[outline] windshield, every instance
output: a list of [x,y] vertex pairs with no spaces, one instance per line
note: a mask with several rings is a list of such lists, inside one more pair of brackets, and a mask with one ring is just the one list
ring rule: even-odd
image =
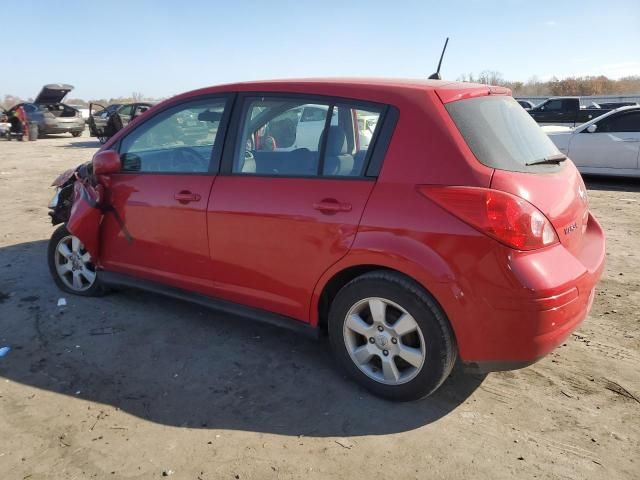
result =
[[532,167],[527,165],[561,153],[541,129],[536,122],[512,97],[502,96],[487,96],[448,103],[446,108],[460,131],[466,142],[478,160],[485,165],[497,169],[513,171],[531,171]]

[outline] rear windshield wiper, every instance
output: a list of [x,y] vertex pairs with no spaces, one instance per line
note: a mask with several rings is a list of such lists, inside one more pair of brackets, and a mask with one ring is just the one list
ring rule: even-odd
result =
[[531,161],[533,162],[526,163],[526,166],[529,166],[545,164],[558,164],[563,161],[567,160],[567,156],[561,153],[545,157],[539,160]]

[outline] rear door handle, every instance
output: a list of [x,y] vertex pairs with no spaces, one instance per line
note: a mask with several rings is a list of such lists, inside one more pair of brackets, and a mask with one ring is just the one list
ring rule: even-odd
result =
[[313,208],[327,214],[331,213],[342,212],[348,212],[352,210],[352,205],[348,203],[339,202],[335,199],[324,199],[321,201],[313,204]]
[[174,198],[174,199],[181,203],[186,203],[198,201],[202,198],[201,197],[198,193],[193,193],[187,190],[185,190],[175,193]]

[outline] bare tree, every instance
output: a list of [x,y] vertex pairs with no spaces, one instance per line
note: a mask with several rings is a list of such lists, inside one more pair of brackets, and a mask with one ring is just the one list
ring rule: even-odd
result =
[[476,78],[475,80],[474,75],[473,73],[464,74],[463,72],[457,79],[457,81],[467,82],[474,83],[476,82]]
[[615,94],[624,95],[640,95],[640,76],[625,77],[617,80],[613,80],[603,76],[569,77],[561,79],[554,76],[547,81],[540,81],[537,76],[531,77],[527,82],[515,81],[506,81],[500,72],[485,70],[476,77],[472,73],[459,75],[458,81],[482,83],[483,84],[504,86],[511,89],[513,94],[519,96],[575,95],[579,96],[600,95],[611,95]]
[[490,85],[504,85],[505,81],[500,72],[496,71],[488,70],[484,70],[486,71],[481,72],[477,80],[478,84],[479,83]]
[[23,99],[17,96],[6,94],[0,103],[0,107],[6,110],[10,108],[19,103],[23,102]]

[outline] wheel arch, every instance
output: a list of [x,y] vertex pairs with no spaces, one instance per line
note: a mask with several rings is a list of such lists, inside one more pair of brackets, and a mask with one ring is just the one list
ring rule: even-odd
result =
[[[326,271],[317,283],[312,297],[309,315],[309,323],[321,329],[326,329],[329,308],[332,300],[341,288],[355,278],[371,271],[384,270],[398,273],[417,283],[430,295],[443,311],[449,321],[455,336],[455,327],[452,316],[459,307],[458,294],[461,290],[454,278],[453,273],[445,262],[435,252],[424,245],[420,245],[420,256],[411,258],[398,254],[390,254],[388,250],[383,253],[378,249],[353,249],[342,259]],[[409,242],[415,249],[416,245],[409,239],[403,239],[402,243]],[[407,251],[407,248],[394,251]]]
[[[347,267],[337,272],[324,284],[317,302],[315,325],[325,332],[327,328],[328,313],[332,300],[341,288],[354,279],[369,272],[379,270],[396,271],[385,266],[373,264],[361,264]],[[312,323],[314,323],[313,316]]]

